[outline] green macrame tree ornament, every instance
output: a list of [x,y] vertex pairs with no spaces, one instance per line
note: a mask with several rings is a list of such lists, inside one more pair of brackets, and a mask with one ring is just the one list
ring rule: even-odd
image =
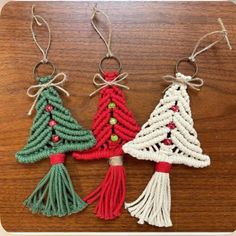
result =
[[33,213],[41,213],[47,216],[63,216],[78,212],[85,208],[87,204],[75,193],[70,177],[64,165],[65,153],[69,151],[84,150],[91,148],[95,143],[95,139],[91,132],[80,126],[72,116],[69,110],[64,107],[58,93],[55,88],[54,84],[47,85],[50,81],[55,79],[59,74],[53,78],[50,76],[36,78],[39,83],[39,89],[46,85],[36,99],[36,114],[27,144],[23,149],[16,153],[17,160],[21,163],[33,163],[49,157],[52,165],[51,169],[39,183],[34,191],[23,204],[31,209]]

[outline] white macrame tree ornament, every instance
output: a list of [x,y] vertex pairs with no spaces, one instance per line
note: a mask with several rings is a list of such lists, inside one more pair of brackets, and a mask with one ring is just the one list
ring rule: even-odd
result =
[[139,159],[155,161],[156,163],[155,172],[145,189],[138,199],[133,202],[125,204],[125,208],[127,208],[131,215],[139,219],[138,223],[142,224],[146,222],[152,225],[163,227],[173,226],[170,218],[171,200],[170,187],[169,172],[172,164],[183,164],[192,167],[199,168],[208,166],[210,162],[209,156],[203,154],[197,137],[197,133],[193,127],[193,121],[191,115],[190,103],[187,91],[187,84],[179,81],[191,81],[191,77],[177,73],[175,82],[167,89],[164,96],[151,114],[149,119],[142,127],[141,131],[136,135],[135,139],[127,143],[123,147],[123,151]]
[[[123,147],[124,152],[130,154],[138,159],[156,161],[155,172],[141,195],[133,202],[125,204],[125,208],[129,211],[131,215],[139,219],[138,223],[143,225],[145,221],[151,225],[161,227],[168,227],[173,225],[170,218],[171,202],[170,185],[169,174],[172,164],[183,164],[190,167],[201,168],[210,165],[210,158],[202,152],[197,136],[197,133],[194,128],[191,113],[189,97],[187,91],[188,86],[198,91],[203,84],[203,80],[198,78],[194,78],[187,76],[177,72],[175,77],[171,76],[165,76],[164,79],[172,84],[166,90],[164,96],[151,114],[149,119],[142,127],[140,132],[136,135],[135,139],[125,144]],[[179,60],[176,67],[176,71],[178,71],[179,62],[186,61],[195,66],[196,71],[193,77],[197,72],[197,66],[195,60],[198,55],[212,47],[222,40],[226,41],[230,50],[231,47],[226,30],[220,17],[218,20],[221,26],[221,30],[211,32],[206,34],[199,39],[190,57]],[[198,48],[203,40],[212,35],[222,36],[198,51]]]

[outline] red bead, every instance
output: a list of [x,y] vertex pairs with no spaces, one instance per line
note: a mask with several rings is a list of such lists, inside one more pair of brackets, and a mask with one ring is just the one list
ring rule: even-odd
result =
[[53,127],[54,126],[57,124],[55,120],[50,120],[49,122],[49,126]]
[[49,105],[46,105],[45,109],[47,112],[51,112],[53,110],[53,106],[51,104],[47,104]]
[[175,105],[171,107],[171,110],[175,112],[178,112],[179,111],[179,107],[176,105]]
[[175,129],[176,128],[176,124],[175,126],[174,122],[170,122],[170,123],[166,125],[169,129]]
[[167,139],[169,138],[165,139],[164,138],[163,143],[166,145],[172,145],[173,144],[171,139]]
[[53,135],[52,138],[52,142],[56,143],[57,142],[60,140],[60,137],[56,135]]

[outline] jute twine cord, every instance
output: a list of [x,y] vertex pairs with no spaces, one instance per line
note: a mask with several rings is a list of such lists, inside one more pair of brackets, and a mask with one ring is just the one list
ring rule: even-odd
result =
[[[199,39],[196,44],[193,50],[191,56],[190,54],[189,60],[193,61],[193,62],[195,61],[197,56],[202,53],[206,51],[211,48],[218,43],[223,40],[226,40],[226,42],[230,50],[232,50],[232,46],[231,45],[228,37],[228,33],[224,26],[223,22],[221,18],[218,18],[218,21],[222,29],[220,30],[211,32],[206,34]],[[203,40],[212,35],[220,35],[221,37],[219,39],[208,45],[202,49],[198,51],[196,50],[198,49],[200,45]]]
[[[31,25],[30,27],[33,39],[37,46],[41,52],[43,56],[42,60],[40,61],[43,63],[47,63],[48,61],[48,52],[50,48],[51,44],[51,31],[50,27],[48,23],[43,17],[39,15],[35,15],[34,11],[35,5],[33,5],[32,8],[32,18]],[[38,26],[42,26],[43,24],[39,21],[41,21],[46,25],[48,32],[48,41],[46,49],[43,49],[43,48],[39,43],[37,39],[37,37],[35,33],[33,27],[35,21]]]
[[[109,80],[104,79],[102,75],[98,73],[94,75],[93,82],[95,86],[100,87],[94,91],[89,95],[90,97],[97,93],[98,92],[102,89],[108,86],[115,86],[113,85],[124,88],[128,90],[131,89],[127,86],[122,84],[119,84],[128,77],[128,73],[124,72],[125,73],[120,74],[113,79],[112,81],[107,81]],[[96,81],[99,79],[101,82]]]
[[[32,19],[30,27],[33,39],[43,56],[43,58],[39,62],[44,64],[49,63],[48,57],[48,53],[50,48],[52,39],[51,36],[51,30],[49,25],[47,21],[41,16],[34,13],[35,5],[33,5],[32,8]],[[54,76],[51,80],[46,83],[42,83],[37,85],[33,85],[28,88],[26,93],[28,97],[35,98],[31,107],[29,110],[28,115],[31,115],[34,108],[38,100],[38,99],[43,91],[44,90],[50,87],[54,87],[60,90],[66,94],[68,97],[70,93],[60,86],[61,85],[67,80],[67,77],[65,73],[61,72]],[[35,21],[38,26],[43,26],[43,22],[45,24],[48,31],[48,40],[47,47],[44,49],[40,44],[37,39],[37,37],[35,33],[33,27]],[[38,64],[34,67],[34,72],[37,66]],[[32,92],[33,90],[37,90],[37,92]],[[54,67],[52,63],[50,64]],[[61,80],[59,78],[62,76]]]
[[[228,46],[230,50],[232,50],[232,46],[231,45],[228,37],[228,33],[225,27],[221,18],[218,18],[218,21],[222,29],[217,31],[210,32],[202,36],[197,42],[191,54],[188,58],[190,61],[195,62],[196,61],[196,57],[202,53],[208,50],[221,41],[225,39]],[[172,84],[177,83],[185,84],[186,85],[195,90],[199,91],[202,86],[203,86],[204,82],[204,80],[200,78],[193,78],[193,76],[185,76],[181,73],[177,72],[176,75],[177,76],[167,75],[162,78],[167,82]],[[209,44],[205,47],[199,50],[198,49],[203,41],[203,40],[212,35],[220,35],[220,38]],[[165,92],[172,85],[170,85],[162,92]],[[197,68],[197,66],[195,63],[194,66],[195,64]]]
[[[115,55],[112,52],[111,47],[112,31],[112,25],[109,16],[103,11],[97,8],[96,4],[93,9],[93,12],[91,18],[91,23],[93,27],[103,41],[107,49],[107,53],[106,56],[108,57],[112,57]],[[108,23],[108,40],[106,40],[104,36],[103,36],[101,32],[96,25],[94,21],[95,18],[98,13],[102,14],[106,19]]]

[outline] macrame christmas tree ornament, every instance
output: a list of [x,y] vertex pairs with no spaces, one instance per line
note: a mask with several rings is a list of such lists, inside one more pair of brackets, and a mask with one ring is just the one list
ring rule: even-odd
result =
[[[86,197],[83,199],[89,204],[90,204],[96,201],[98,202],[95,210],[97,217],[104,219],[113,219],[121,214],[122,209],[125,198],[126,189],[125,188],[126,182],[125,173],[125,169],[123,165],[123,154],[122,145],[133,139],[139,130],[139,127],[133,116],[126,106],[125,97],[123,91],[116,84],[110,85],[100,90],[100,96],[97,113],[96,113],[92,127],[93,134],[98,142],[94,147],[87,151],[79,152],[73,152],[73,157],[79,160],[105,159],[109,159],[109,168],[104,179],[98,187]],[[108,72],[104,74],[104,80],[107,83],[117,81],[118,73],[114,72]]]
[[[85,208],[87,204],[78,196],[74,190],[69,174],[64,165],[65,157],[65,153],[69,151],[80,150],[85,150],[95,145],[95,139],[91,132],[82,128],[72,116],[69,110],[64,107],[56,89],[58,89],[69,95],[60,85],[67,79],[65,73],[60,73],[55,76],[40,76],[36,77],[38,84],[30,87],[26,93],[31,97],[35,97],[35,101],[28,114],[30,115],[35,105],[36,110],[36,116],[35,116],[28,141],[26,145],[23,149],[16,153],[17,160],[21,163],[34,163],[46,158],[50,158],[51,169],[39,183],[33,192],[24,203],[27,207],[31,209],[33,213],[41,213],[47,216],[63,216],[78,212]],[[32,15],[38,24],[39,20],[45,23],[46,21],[38,15]],[[32,92],[37,89],[36,93]],[[49,27],[46,22],[48,29]]]
[[[202,152],[199,141],[197,137],[197,133],[193,126],[193,122],[191,113],[189,96],[186,90],[188,86],[198,91],[203,84],[203,80],[198,78],[194,78],[197,72],[197,66],[195,62],[196,56],[205,51],[223,39],[226,39],[230,48],[226,31],[221,20],[219,20],[222,26],[222,31],[215,31],[208,34],[201,38],[190,57],[179,60],[176,69],[177,72],[175,77],[171,76],[165,76],[164,79],[172,84],[166,90],[164,96],[151,114],[149,119],[142,127],[140,132],[136,135],[135,139],[125,144],[123,147],[124,152],[142,160],[150,160],[156,162],[155,167],[155,172],[141,195],[133,202],[125,204],[125,208],[129,211],[131,215],[139,219],[137,223],[142,224],[146,222],[151,225],[162,227],[167,227],[172,226],[170,215],[171,205],[171,199],[169,173],[173,164],[183,164],[190,167],[201,168],[210,165],[210,158]],[[194,76],[186,76],[178,72],[178,64],[185,61],[195,66],[196,72]],[[201,41],[211,34],[221,35],[223,37],[197,52],[196,51]]]
[[[95,146],[89,150],[81,152],[79,151],[73,153],[73,158],[80,160],[105,159],[109,159],[109,167],[105,177],[98,187],[83,199],[89,204],[97,202],[95,213],[98,218],[109,220],[120,216],[124,203],[126,191],[126,182],[125,169],[123,165],[123,154],[122,145],[133,139],[140,129],[132,114],[127,107],[124,94],[120,87],[129,88],[126,86],[119,83],[129,75],[126,73],[119,74],[118,72],[103,72],[101,64],[100,66],[101,74],[96,74],[94,78],[94,85],[101,87],[91,94],[92,95],[99,91],[100,95],[97,112],[93,121],[92,130],[97,142]],[[106,59],[114,59],[119,62],[117,58],[108,56],[103,59],[102,62]],[[95,10],[97,12],[101,12],[104,16],[104,13],[96,9]],[[108,46],[108,52],[111,52]]]

